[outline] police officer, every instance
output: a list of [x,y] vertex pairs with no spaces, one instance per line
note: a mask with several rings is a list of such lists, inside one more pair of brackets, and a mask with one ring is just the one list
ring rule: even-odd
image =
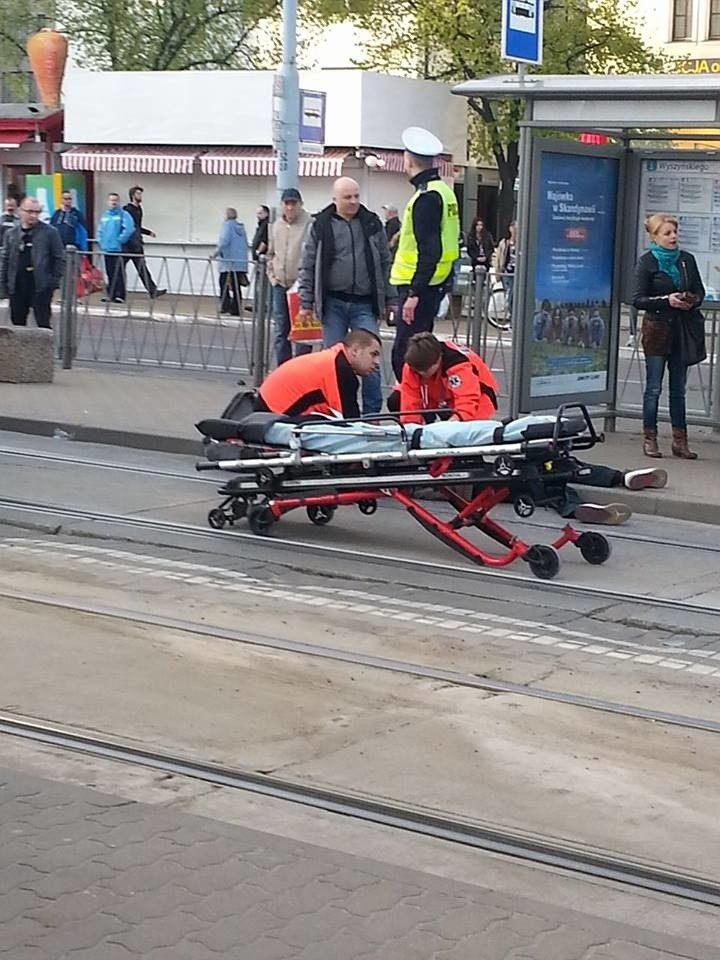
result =
[[431,133],[419,127],[409,127],[403,131],[401,140],[405,148],[404,160],[406,173],[416,190],[405,210],[396,253],[391,272],[390,283],[398,289],[400,305],[392,356],[392,364],[396,376],[400,381],[408,340],[414,333],[431,332],[453,264],[458,259],[460,229],[457,200],[453,191],[440,177],[435,159],[443,150],[442,143]]

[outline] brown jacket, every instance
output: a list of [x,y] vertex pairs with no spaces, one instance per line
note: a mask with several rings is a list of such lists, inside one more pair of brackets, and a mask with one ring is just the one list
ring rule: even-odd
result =
[[311,217],[305,210],[301,210],[295,222],[290,224],[282,216],[274,222],[271,229],[270,246],[268,253],[267,268],[268,278],[273,286],[279,284],[286,289],[290,289],[297,279],[303,243],[311,222]]

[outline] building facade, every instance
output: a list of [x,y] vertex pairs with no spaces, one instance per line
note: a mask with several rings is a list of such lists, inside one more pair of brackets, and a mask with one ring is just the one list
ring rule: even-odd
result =
[[[258,204],[276,204],[275,161],[272,140],[272,71],[151,73],[92,73],[73,71],[67,77],[64,90],[66,148],[60,158],[63,170],[84,173],[91,182],[95,223],[103,210],[107,193],[112,189],[124,197],[135,182],[144,187],[145,220],[158,235],[152,251],[158,255],[177,252],[204,257],[214,246],[226,206],[234,206],[247,228],[253,225]],[[401,210],[411,191],[403,172],[401,130],[410,124],[431,128],[445,144],[441,173],[450,180],[466,159],[466,103],[453,95],[447,85],[349,70],[333,70],[301,75],[301,88],[326,92],[327,100],[324,156],[301,156],[298,186],[311,213],[328,204],[333,180],[340,175],[352,176],[360,182],[363,203],[379,213],[383,204],[395,203]]]

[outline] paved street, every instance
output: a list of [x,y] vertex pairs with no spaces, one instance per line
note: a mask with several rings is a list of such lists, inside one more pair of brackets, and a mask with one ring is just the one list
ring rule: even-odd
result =
[[706,959],[691,942],[652,935],[630,925],[599,923],[595,918],[567,910],[552,910],[532,900],[505,897],[489,889],[448,881],[197,817],[178,815],[89,790],[65,786],[0,768],[0,823],[4,836],[0,902],[0,956],[29,960],[214,960],[223,956],[235,960],[381,960],[468,960],[517,957],[532,960],[641,960]]
[[[0,676],[1,710],[164,750],[499,824],[717,879],[717,736],[510,694],[500,695],[228,640],[223,632],[238,631],[624,703],[716,721],[720,672],[717,529],[696,519],[720,517],[716,443],[705,438],[697,464],[667,460],[670,488],[636,496],[668,516],[635,516],[626,528],[612,531],[614,554],[604,568],[592,567],[565,550],[560,581],[619,591],[615,602],[499,581],[463,564],[399,510],[384,505],[373,518],[347,508],[321,529],[291,514],[268,539],[249,536],[243,524],[225,536],[203,526],[219,478],[195,473],[193,456],[6,433],[0,439],[4,498],[48,504],[45,514],[3,505],[0,514],[4,670]],[[375,960],[648,960],[720,957],[719,910],[558,873],[290,804],[3,738],[0,746],[0,895],[0,955],[15,960],[120,957]],[[49,385],[4,385],[5,414],[95,431],[109,440],[117,430],[146,449],[166,439],[193,444],[193,419],[221,408],[233,389],[233,375],[151,376],[76,368]],[[497,513],[525,538],[546,540],[558,519],[544,511],[524,525],[504,507]],[[639,608],[621,598],[634,593],[693,601],[698,611]],[[618,433],[594,456],[625,459],[637,456],[635,437]],[[122,526],[122,515],[190,525],[187,532]],[[200,624],[205,633],[138,623],[128,617],[160,616]],[[109,515],[105,522],[53,515],[54,505]],[[113,617],[78,611],[76,604],[101,605]],[[392,558],[443,565],[399,569]],[[681,502],[692,520],[673,519]]]

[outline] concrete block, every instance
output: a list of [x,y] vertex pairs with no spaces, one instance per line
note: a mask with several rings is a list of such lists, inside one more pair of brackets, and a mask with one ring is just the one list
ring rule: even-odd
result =
[[19,383],[49,383],[53,381],[54,371],[54,336],[52,330],[32,327],[0,326],[0,382]]

